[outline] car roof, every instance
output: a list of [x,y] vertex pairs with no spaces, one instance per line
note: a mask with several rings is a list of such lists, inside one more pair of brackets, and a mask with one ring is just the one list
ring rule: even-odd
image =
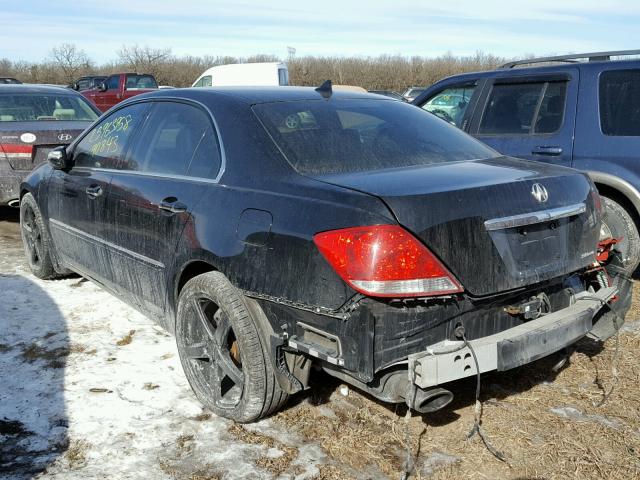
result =
[[33,84],[0,84],[0,94],[10,93],[31,94],[56,94],[79,95],[78,93],[65,87],[57,86]]
[[[163,89],[135,97],[136,98],[151,98],[160,97],[185,98],[201,101],[214,100],[217,96],[249,105],[265,103],[311,100],[323,100],[322,95],[312,87],[297,87],[275,86],[273,87],[218,87]],[[340,89],[334,89],[330,98],[335,99],[367,99],[387,101],[383,96],[371,93]]]
[[498,68],[491,70],[479,71],[452,75],[442,79],[437,82],[453,78],[463,80],[468,78],[470,80],[484,77],[501,76],[505,74],[509,75],[547,73],[574,68],[584,70],[588,69],[593,70],[607,70],[619,68],[626,68],[630,66],[640,66],[640,59],[630,59],[626,60],[615,60],[587,61],[567,62],[529,66],[517,66],[513,68]]

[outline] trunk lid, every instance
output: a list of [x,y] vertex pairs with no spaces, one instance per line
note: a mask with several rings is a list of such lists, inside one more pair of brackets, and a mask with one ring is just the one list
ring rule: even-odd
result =
[[[566,274],[587,266],[594,261],[599,234],[600,221],[590,183],[585,175],[575,170],[541,163],[505,157],[484,160],[446,163],[429,166],[412,167],[363,172],[314,176],[318,180],[377,196],[385,202],[401,224],[424,242],[444,263],[472,295],[484,296],[533,284]],[[549,197],[543,202],[536,200],[532,192],[541,194],[539,186],[544,187]]]
[[69,144],[92,123],[85,121],[54,121],[41,120],[28,122],[0,122],[0,161],[6,161],[12,170],[23,171],[29,171],[39,164],[45,162],[49,151],[58,146]]

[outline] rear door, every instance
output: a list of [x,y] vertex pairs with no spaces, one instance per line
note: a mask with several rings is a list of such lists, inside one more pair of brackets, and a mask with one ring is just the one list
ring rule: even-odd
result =
[[573,145],[579,77],[579,69],[567,68],[553,74],[533,75],[515,72],[503,73],[489,81],[473,117],[469,131],[474,136],[503,154],[523,158],[568,166],[572,165]]
[[78,143],[69,150],[75,165],[68,171],[55,170],[50,180],[49,194],[47,198],[51,232],[54,244],[65,262],[71,265],[74,269],[108,286],[113,278],[112,266],[109,261],[108,250],[112,244],[106,240],[110,236],[113,220],[113,213],[108,207],[106,199],[110,186],[113,168],[123,156],[130,141],[146,116],[148,105],[131,105],[113,113],[98,123],[82,137]]
[[162,321],[169,287],[173,283],[167,272],[172,272],[176,245],[185,228],[192,232],[193,220],[190,213],[209,183],[215,182],[221,169],[221,151],[213,123],[208,113],[198,105],[173,101],[155,101],[152,107],[148,119],[126,158],[114,173],[108,203],[115,215],[112,242],[119,247],[112,251],[112,262],[114,266],[115,282],[123,287],[130,300],[152,316]]

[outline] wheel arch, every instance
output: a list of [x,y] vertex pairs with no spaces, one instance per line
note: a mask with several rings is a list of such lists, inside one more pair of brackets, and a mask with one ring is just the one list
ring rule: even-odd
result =
[[177,277],[174,285],[173,300],[176,312],[177,310],[178,299],[181,291],[186,283],[193,278],[204,273],[212,271],[219,271],[214,264],[210,261],[199,259],[195,259],[186,263],[181,269]]
[[589,171],[588,173],[598,189],[599,193],[616,201],[629,211],[640,231],[640,192],[632,185],[628,181],[607,173]]

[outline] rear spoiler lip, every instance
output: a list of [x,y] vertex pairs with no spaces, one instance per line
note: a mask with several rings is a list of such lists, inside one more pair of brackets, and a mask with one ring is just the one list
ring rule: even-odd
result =
[[577,204],[545,210],[492,219],[485,221],[484,226],[487,231],[493,231],[535,224],[578,215],[586,212],[586,204],[583,202]]

